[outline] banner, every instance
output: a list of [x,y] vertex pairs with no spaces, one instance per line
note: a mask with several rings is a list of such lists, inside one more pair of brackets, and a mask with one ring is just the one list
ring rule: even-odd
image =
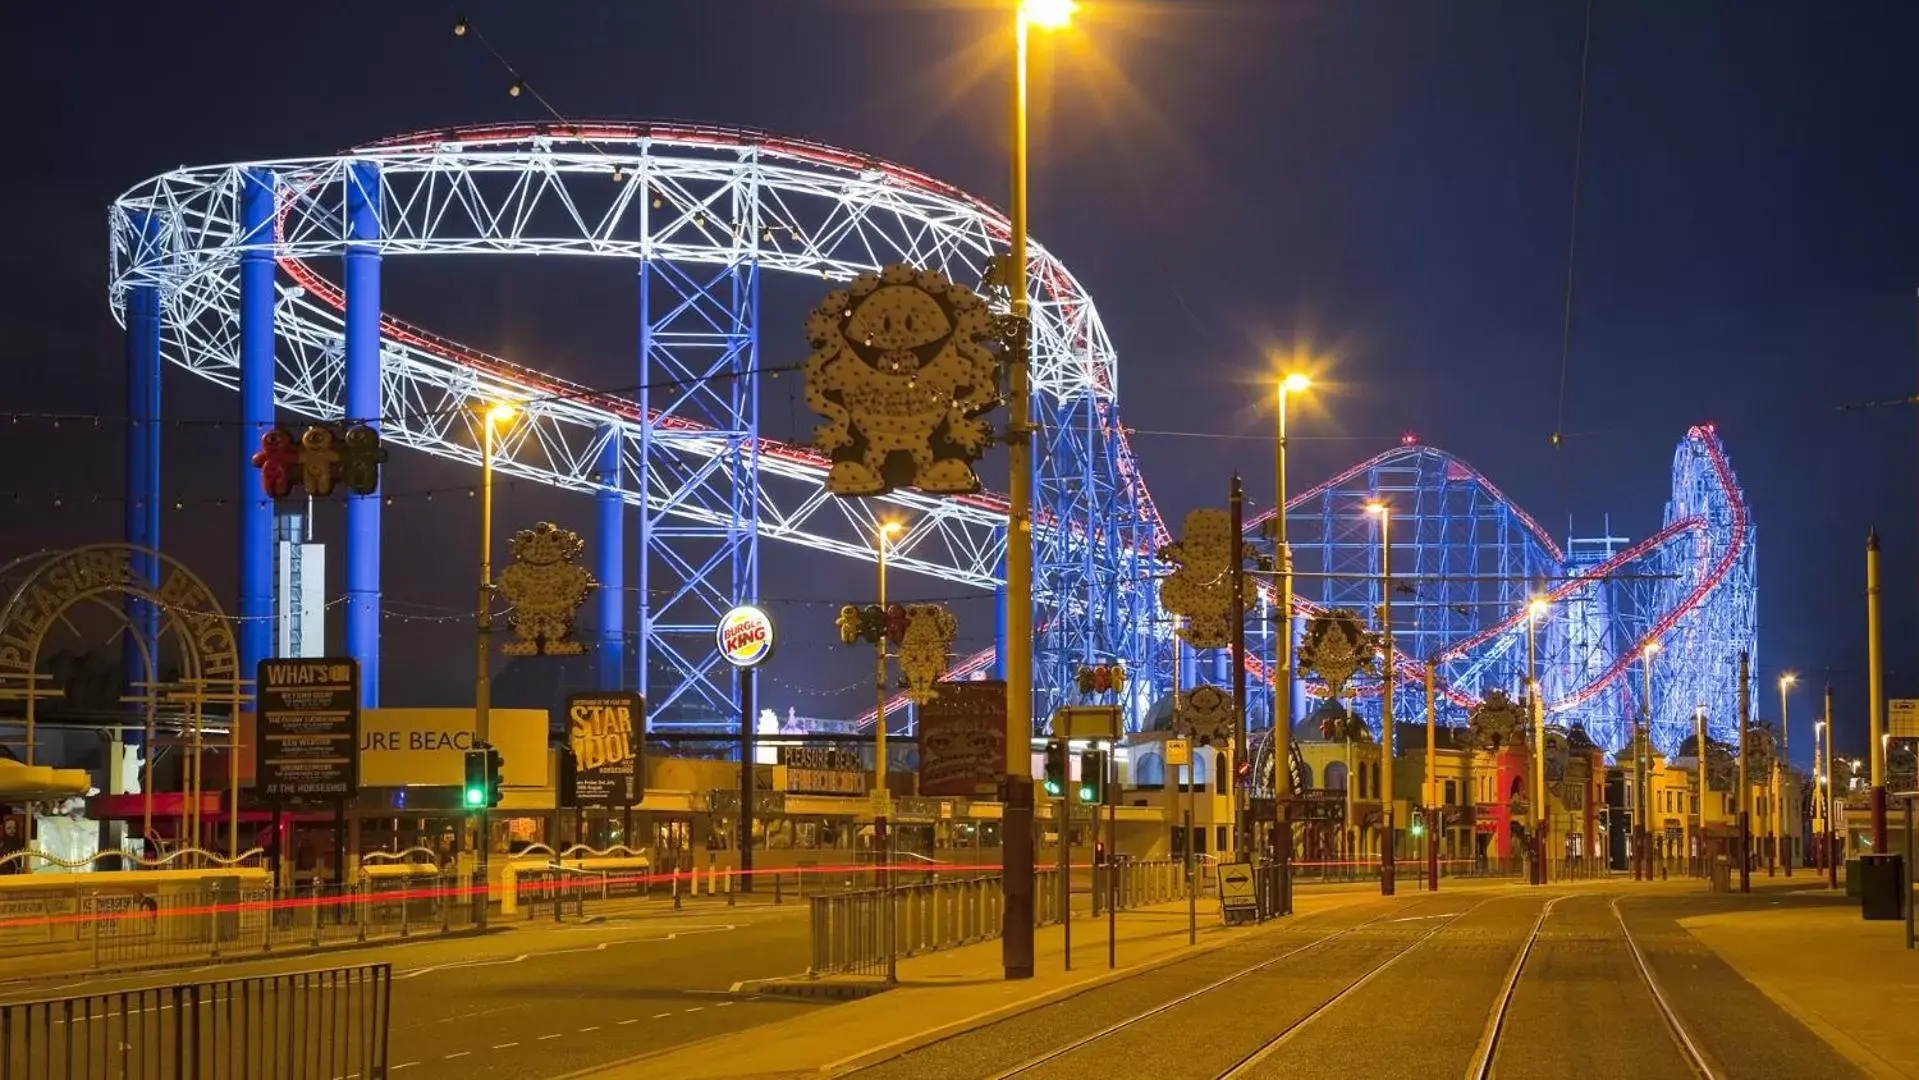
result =
[[917,709],[920,756],[919,793],[924,796],[971,796],[997,786],[1008,769],[1006,738],[1006,683],[990,681],[941,682],[936,686],[937,696]]
[[259,793],[270,798],[353,799],[360,783],[357,750],[360,723],[358,663],[350,658],[323,659],[263,659],[258,664],[256,690],[255,776]]
[[575,805],[582,807],[627,807],[642,802],[644,790],[642,743],[644,728],[644,700],[637,694],[628,691],[569,695],[567,699],[567,738],[576,762]]

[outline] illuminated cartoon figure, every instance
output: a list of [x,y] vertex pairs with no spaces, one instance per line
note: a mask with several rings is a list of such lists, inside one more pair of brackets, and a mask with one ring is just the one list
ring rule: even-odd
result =
[[503,646],[502,653],[509,655],[580,655],[584,645],[570,639],[576,612],[596,583],[586,569],[574,564],[585,548],[582,539],[572,531],[542,521],[536,528],[518,532],[509,545],[514,563],[502,573],[497,587],[513,606],[507,618],[520,640]]
[[388,452],[381,446],[379,431],[365,425],[355,425],[347,429],[341,441],[342,474],[345,485],[354,495],[367,496],[375,494],[379,486],[380,467],[388,458]]
[[1221,648],[1229,642],[1231,590],[1231,523],[1227,512],[1207,507],[1189,512],[1184,519],[1185,532],[1180,542],[1163,548],[1159,556],[1178,567],[1161,582],[1160,597],[1163,608],[1188,620],[1178,629],[1177,634],[1195,649]]
[[300,460],[305,488],[312,496],[323,497],[331,494],[337,478],[340,455],[335,446],[336,439],[333,430],[317,425],[308,428],[301,436]]
[[974,493],[981,488],[973,467],[991,440],[991,427],[979,417],[998,403],[998,363],[982,342],[992,333],[993,317],[974,291],[948,280],[941,272],[898,264],[858,277],[848,289],[832,291],[806,321],[806,335],[812,351],[805,366],[807,404],[827,419],[815,431],[815,444],[833,460],[827,489],[839,496],[875,495],[904,486],[939,494]]
[[293,488],[299,481],[300,456],[289,433],[279,428],[272,428],[261,435],[260,448],[251,458],[252,464],[260,470],[262,489],[268,497],[276,500],[288,498]]
[[913,604],[906,607],[906,626],[899,645],[898,660],[900,671],[907,685],[907,696],[916,704],[925,704],[938,696],[934,684],[947,671],[950,652],[957,630],[957,619],[939,604]]

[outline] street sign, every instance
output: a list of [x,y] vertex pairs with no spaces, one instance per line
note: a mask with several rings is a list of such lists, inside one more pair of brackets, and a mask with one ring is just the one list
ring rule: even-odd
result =
[[1231,924],[1256,913],[1257,908],[1252,867],[1248,862],[1221,863],[1216,870],[1222,918]]
[[1164,763],[1167,767],[1188,766],[1192,764],[1191,744],[1190,740],[1182,738],[1170,738],[1165,741],[1165,759]]
[[1887,704],[1888,730],[1890,737],[1904,739],[1919,739],[1919,699],[1890,699]]
[[261,659],[257,671],[256,781],[260,794],[272,798],[350,799],[358,793],[359,711],[359,664],[352,658],[295,659]]
[[1084,740],[1116,740],[1119,735],[1119,710],[1117,706],[1062,706],[1055,712],[1053,720],[1053,735],[1062,738]]

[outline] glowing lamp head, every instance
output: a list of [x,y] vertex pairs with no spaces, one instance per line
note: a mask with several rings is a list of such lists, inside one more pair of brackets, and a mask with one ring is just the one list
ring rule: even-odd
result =
[[1550,605],[1548,600],[1543,597],[1534,597],[1529,601],[1527,609],[1530,616],[1537,617],[1546,613]]
[[1306,375],[1296,372],[1288,374],[1281,380],[1280,389],[1286,393],[1293,394],[1303,392],[1311,386],[1311,380]]
[[1661,647],[1658,642],[1650,641],[1643,644],[1642,651],[1645,656],[1649,657],[1657,653]]
[[1797,676],[1793,673],[1785,673],[1780,676],[1779,683],[1782,689],[1787,688],[1795,684],[1797,680]]
[[1390,511],[1389,505],[1381,501],[1375,500],[1365,504],[1365,508],[1368,513],[1377,516],[1386,516]]
[[488,423],[497,425],[511,422],[517,416],[519,409],[514,405],[507,402],[501,402],[490,405],[485,412],[485,416]]
[[1027,24],[1049,30],[1061,29],[1069,24],[1079,5],[1075,0],[1020,0],[1019,7],[1020,16]]
[[886,539],[896,537],[904,531],[904,525],[897,521],[887,521],[879,525],[879,534]]

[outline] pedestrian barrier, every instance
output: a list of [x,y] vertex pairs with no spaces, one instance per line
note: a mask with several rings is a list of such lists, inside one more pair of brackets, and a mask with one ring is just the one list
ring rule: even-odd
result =
[[216,1078],[323,1080],[352,1076],[374,1078],[387,1076],[391,980],[390,965],[375,964],[0,1004],[0,1078],[11,1080],[209,1080]]
[[[981,874],[808,896],[812,952],[808,977],[838,974],[885,975],[892,960],[996,939],[1001,935],[1004,897],[1000,874]],[[1117,865],[1119,910],[1169,902],[1185,896],[1183,864],[1177,860],[1128,860]],[[1046,866],[1035,871],[1035,926],[1053,925],[1061,921],[1059,869]],[[1096,905],[1104,903],[1107,866],[1095,868],[1092,892]]]

